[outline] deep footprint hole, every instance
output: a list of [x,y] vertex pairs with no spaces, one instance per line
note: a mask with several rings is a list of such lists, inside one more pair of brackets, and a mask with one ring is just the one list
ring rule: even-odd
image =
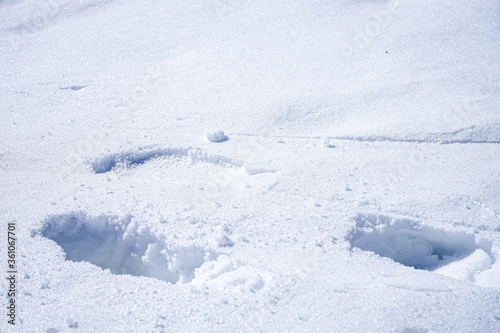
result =
[[422,226],[417,222],[410,220],[393,218],[381,215],[360,215],[355,217],[356,225],[347,236],[351,249],[355,247],[365,251],[371,251],[381,256],[389,258],[406,266],[427,270],[434,270],[467,257],[479,249],[485,251],[493,262],[494,260],[489,242],[477,242],[473,234],[446,231],[427,226]]
[[77,262],[86,261],[105,269],[109,269],[113,274],[125,274],[150,277],[172,283],[183,283],[190,282],[194,277],[195,270],[203,264],[208,258],[213,259],[214,254],[201,247],[193,246],[178,248],[170,248],[146,228],[141,228],[129,218],[121,220],[117,217],[104,215],[97,217],[90,217],[81,212],[53,216],[44,221],[41,229],[33,231],[33,236],[40,235],[56,242],[65,251],[66,259]]

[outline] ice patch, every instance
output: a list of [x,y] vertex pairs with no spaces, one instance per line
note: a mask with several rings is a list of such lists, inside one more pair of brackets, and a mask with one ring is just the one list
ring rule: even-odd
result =
[[143,164],[147,161],[165,156],[168,157],[187,157],[194,161],[208,162],[214,164],[222,164],[235,167],[241,167],[243,162],[223,156],[213,155],[211,156],[199,149],[185,148],[140,148],[134,151],[111,154],[95,160],[92,163],[92,167],[95,173],[105,173],[110,171],[117,166],[121,165],[127,168],[137,165]]
[[54,241],[63,248],[66,254],[66,259],[77,262],[86,261],[105,269],[109,269],[113,274],[128,274],[136,276],[146,276],[173,283],[179,282],[183,283],[190,282],[194,277],[195,269],[201,266],[205,261],[213,256],[211,252],[196,246],[191,246],[179,248],[170,248],[146,228],[141,228],[129,218],[122,220],[112,216],[89,217],[82,212],[53,216],[45,220],[40,230],[34,231],[33,235],[38,234]]
[[354,247],[367,251],[371,251],[381,256],[390,258],[399,263],[419,269],[431,270],[438,273],[459,279],[474,281],[477,274],[490,268],[492,263],[491,245],[485,241],[477,243],[474,234],[444,231],[427,226],[421,226],[418,222],[404,219],[396,219],[381,215],[358,215],[355,219],[356,225],[347,237],[352,249]]

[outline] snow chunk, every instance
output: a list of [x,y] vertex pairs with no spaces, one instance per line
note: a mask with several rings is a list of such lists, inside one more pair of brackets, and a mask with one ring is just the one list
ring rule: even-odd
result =
[[220,130],[210,130],[205,133],[207,139],[212,142],[223,142],[227,140],[228,140],[228,138],[224,133],[224,131]]
[[78,328],[79,325],[78,322],[73,319],[74,318],[69,317],[68,319],[67,317],[67,326],[70,328]]
[[221,235],[217,238],[218,246],[221,247],[230,247],[234,246],[234,242],[226,235]]
[[323,142],[323,146],[327,148],[334,148],[337,146],[335,146],[330,138],[325,138]]

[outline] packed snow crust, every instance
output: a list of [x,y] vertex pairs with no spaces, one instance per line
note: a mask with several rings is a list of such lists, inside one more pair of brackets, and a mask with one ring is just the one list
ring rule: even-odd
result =
[[[16,220],[17,252],[16,326],[8,323],[5,310],[0,321],[0,332],[417,332],[500,332],[500,26],[498,1],[373,0],[369,1],[159,0],[0,0],[0,213],[5,224]],[[1,309],[9,304],[7,272],[7,228],[0,232]]]

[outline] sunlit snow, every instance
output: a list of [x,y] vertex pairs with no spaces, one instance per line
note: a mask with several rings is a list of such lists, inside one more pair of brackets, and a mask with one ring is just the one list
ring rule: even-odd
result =
[[[500,5],[498,1],[364,0],[353,1],[175,0],[0,0],[0,210],[5,227],[0,233],[1,309],[0,332],[500,332]],[[7,307],[10,303],[7,258],[7,224],[16,221],[16,325],[8,323]]]

